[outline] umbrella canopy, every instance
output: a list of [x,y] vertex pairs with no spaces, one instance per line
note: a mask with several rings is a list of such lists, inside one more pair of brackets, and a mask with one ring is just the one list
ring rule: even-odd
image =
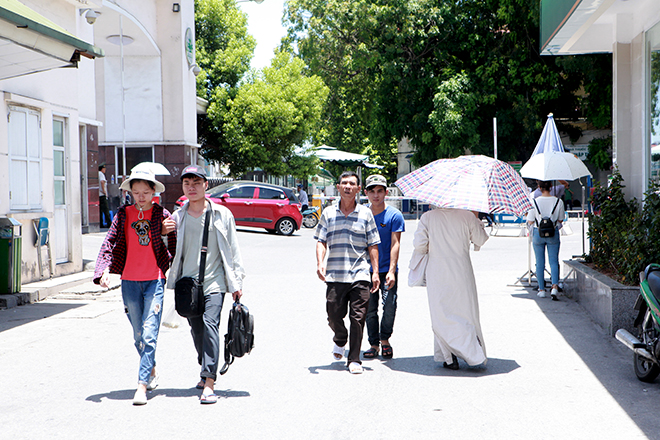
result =
[[552,114],[550,112],[540,138],[532,155],[533,158],[536,155],[552,151],[563,152],[565,151]]
[[318,158],[323,161],[329,161],[336,162],[342,165],[348,166],[355,165],[362,165],[368,160],[368,156],[364,155],[347,152],[335,149],[331,147],[323,146],[314,152]]
[[583,162],[572,153],[564,152],[551,151],[533,156],[521,169],[521,175],[526,178],[532,178],[545,181],[558,180],[564,180],[571,181],[586,176],[591,176],[591,174]]
[[413,197],[440,207],[460,209],[489,213],[507,213],[519,216],[528,212],[532,207],[529,197],[529,190],[520,175],[509,165],[501,161],[485,156],[463,156],[453,159],[439,159],[399,179],[395,183],[406,196]]
[[130,171],[147,171],[152,173],[156,175],[171,175],[168,169],[163,165],[159,163],[151,162],[141,162],[133,167]]

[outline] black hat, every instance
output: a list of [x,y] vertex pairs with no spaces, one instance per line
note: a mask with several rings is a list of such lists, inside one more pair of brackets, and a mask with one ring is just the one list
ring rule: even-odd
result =
[[206,181],[207,180],[207,176],[206,172],[204,168],[197,165],[190,165],[183,169],[181,173],[181,180],[188,176],[194,176],[202,178]]

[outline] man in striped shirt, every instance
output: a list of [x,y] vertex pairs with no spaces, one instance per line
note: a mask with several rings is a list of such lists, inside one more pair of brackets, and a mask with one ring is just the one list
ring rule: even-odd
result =
[[[357,203],[356,195],[361,191],[359,179],[356,173],[349,171],[341,175],[337,187],[340,197],[339,201],[324,210],[315,234],[317,263],[317,276],[327,284],[326,297],[326,307],[329,325],[334,333],[334,342],[333,355],[336,360],[342,360],[345,351],[344,347],[349,341],[348,365],[349,371],[354,374],[362,373],[360,352],[370,292],[378,290],[380,285],[378,273],[378,246],[380,239],[377,227],[372,213],[370,209]],[[350,322],[350,338],[343,321],[348,312]]]

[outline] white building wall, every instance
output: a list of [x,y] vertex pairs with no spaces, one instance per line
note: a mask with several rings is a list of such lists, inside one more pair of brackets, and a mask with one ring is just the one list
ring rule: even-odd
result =
[[[124,58],[124,88],[126,136],[126,142],[144,142],[151,143],[163,141],[163,131],[161,73],[161,61],[159,57],[129,57]],[[105,125],[102,131],[105,133],[104,142],[121,144],[123,138],[122,125],[121,63],[120,57],[107,57],[103,60],[104,82]]]
[[[52,221],[54,213],[53,122],[54,114],[66,120],[66,160],[65,164],[66,184],[66,223],[62,225],[65,233],[52,236],[53,242],[66,239],[68,263],[55,265],[54,276],[80,271],[82,266],[81,207],[79,125],[79,117],[96,120],[94,65],[96,61],[82,58],[78,68],[56,69],[0,81],[0,112],[7,116],[10,105],[29,108],[39,112],[41,120],[41,208],[29,210],[11,210],[9,195],[9,146],[7,118],[0,118],[0,204],[0,216],[11,216],[22,223],[22,284],[28,283],[39,279],[36,249],[34,243],[36,238],[32,224],[33,218],[48,217]],[[78,5],[66,0],[23,0],[24,4],[83,40],[90,42],[91,27],[78,13]],[[45,269],[44,275],[49,277],[50,271]]]
[[647,78],[646,54],[644,33],[640,33],[634,37],[630,43],[615,43],[613,50],[613,118],[614,148],[613,161],[620,171],[626,186],[625,191],[628,197],[634,197],[641,201],[648,186],[649,173],[648,166],[648,137],[646,128],[647,108],[646,95],[648,91],[646,84]]
[[186,144],[197,145],[196,118],[196,80],[191,67],[187,61],[185,47],[185,36],[187,28],[191,29],[194,40],[194,8],[184,8],[178,13],[173,13],[170,8],[160,8],[158,18],[159,27],[158,40],[159,45],[162,49],[162,57],[163,69],[163,113],[164,139],[171,141],[181,141]]

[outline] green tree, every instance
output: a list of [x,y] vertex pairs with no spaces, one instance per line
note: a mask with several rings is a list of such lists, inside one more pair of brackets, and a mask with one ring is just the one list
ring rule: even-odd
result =
[[308,77],[303,74],[304,62],[282,51],[274,58],[270,67],[263,69],[263,73],[251,75],[240,86],[234,98],[228,96],[224,89],[218,88],[208,110],[209,119],[222,131],[226,143],[225,147],[206,152],[210,157],[228,164],[233,174],[240,174],[255,166],[270,174],[279,175],[291,174],[302,178],[314,173],[316,165],[314,156],[305,156],[304,141],[309,138],[320,119],[327,96],[327,89],[319,77]]
[[198,134],[204,157],[228,165],[233,176],[258,167],[268,173],[279,175],[290,174],[303,178],[316,172],[317,162],[304,145],[318,123],[327,97],[327,89],[318,77],[304,75],[304,63],[286,53],[277,54],[270,67],[260,72],[249,71],[249,65],[256,43],[248,33],[246,16],[236,6],[234,0],[195,0],[195,8],[197,61],[202,70],[197,80],[197,94],[209,101],[208,114],[198,117]]
[[[539,3],[522,0],[289,0],[286,15],[289,31],[287,48],[294,50],[305,60],[312,72],[321,76],[331,90],[326,116],[328,129],[320,135],[340,140],[347,131],[359,134],[353,147],[387,152],[392,140],[408,136],[416,149],[413,161],[421,165],[437,158],[457,156],[467,151],[477,154],[492,154],[492,118],[498,117],[498,157],[508,160],[526,159],[534,148],[549,112],[554,112],[556,118],[592,117],[598,126],[607,126],[611,117],[600,105],[612,99],[608,73],[596,77],[587,75],[590,63],[561,61],[556,57],[541,57],[539,53]],[[591,67],[607,64],[607,59],[594,56],[580,59],[593,59]],[[587,91],[578,97],[577,90]]]
[[242,77],[250,69],[250,64],[257,41],[247,33],[247,16],[237,8],[234,0],[195,0],[196,61],[202,70],[197,77],[197,95],[208,100],[213,99],[219,87],[224,89],[229,96],[235,94],[237,85]]

